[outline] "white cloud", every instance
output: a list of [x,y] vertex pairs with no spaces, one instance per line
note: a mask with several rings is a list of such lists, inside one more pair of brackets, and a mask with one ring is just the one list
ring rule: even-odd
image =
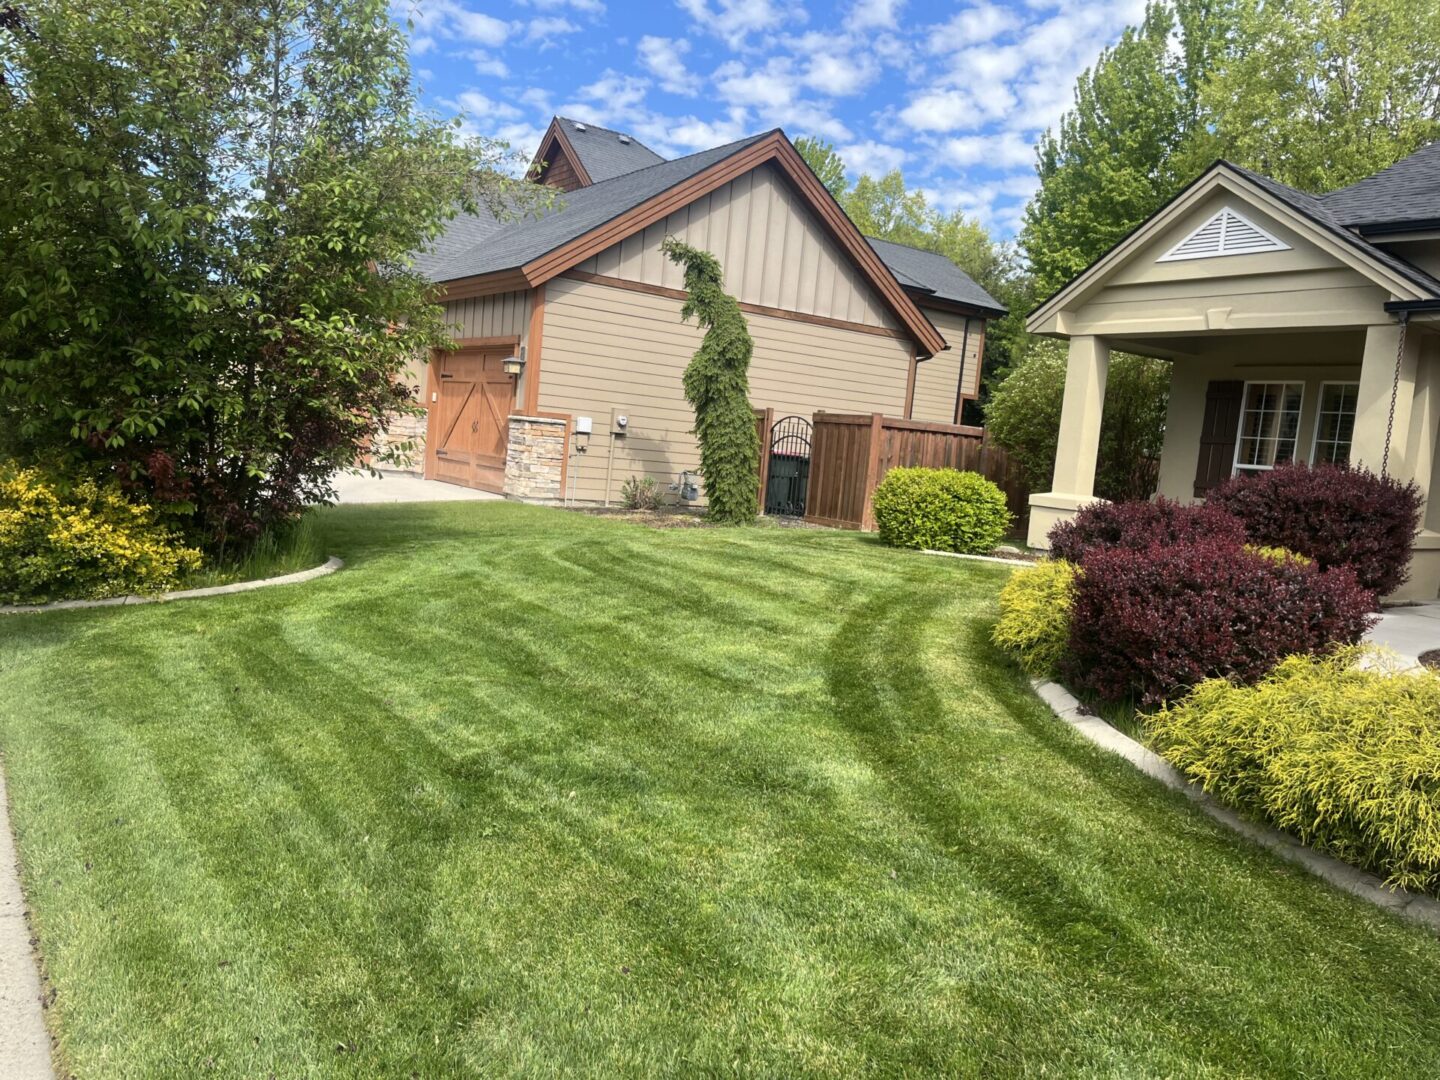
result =
[[[637,109],[643,105],[649,81],[639,77],[623,74],[607,69],[598,80],[581,88],[578,92],[583,99],[601,104],[613,114],[621,115]],[[609,126],[602,120],[598,118],[601,114],[593,110],[588,122]],[[587,119],[576,112],[570,113],[578,119]],[[577,109],[576,105],[565,108]]]
[[985,165],[996,168],[1010,168],[1034,164],[1035,156],[1033,141],[1014,131],[1002,131],[997,133],[952,137],[945,140],[938,147],[941,157],[948,163],[962,167]]
[[688,14],[697,26],[706,32],[722,39],[733,50],[738,51],[747,47],[750,35],[777,30],[791,22],[804,22],[808,18],[804,8],[796,3],[776,3],[771,0],[717,0],[717,6],[712,8],[707,0],[677,0],[677,5]]
[[637,48],[637,54],[643,67],[658,79],[660,87],[667,92],[684,95],[694,95],[700,88],[700,79],[687,69],[683,58],[691,49],[689,41],[683,38],[675,39],[646,35],[641,38]]
[[523,4],[542,10],[553,10],[567,8],[593,15],[603,14],[606,9],[605,4],[599,0],[519,0]]
[[523,114],[521,110],[512,104],[496,101],[477,90],[471,89],[462,92],[453,99],[442,99],[442,102],[478,122],[490,123],[497,120],[514,120],[520,118]]
[[981,3],[958,12],[947,23],[931,28],[927,36],[927,48],[932,53],[943,54],[991,41],[1003,33],[1017,28],[1021,22],[1011,11],[989,3]]
[[553,37],[578,32],[580,27],[563,17],[553,16],[544,16],[530,20],[527,26],[525,42],[549,42]]
[[515,25],[486,14],[461,8],[454,9],[452,25],[458,36],[492,47],[497,47],[504,44],[514,29]]
[[505,62],[487,51],[476,49],[459,54],[470,61],[476,73],[480,75],[500,79],[508,78],[510,74],[509,69]]
[[857,0],[846,20],[846,25],[853,30],[880,29],[897,29],[899,9],[904,5],[904,0]]
[[843,56],[822,53],[812,57],[802,80],[806,85],[828,96],[849,96],[860,92],[876,77],[877,70],[873,62],[861,57]]
[[731,105],[752,106],[775,106],[788,104],[794,99],[798,84],[789,57],[773,57],[761,68],[748,68],[738,60],[727,61],[714,71],[714,83],[722,98]]
[[849,173],[856,175],[866,174],[877,177],[903,167],[910,156],[903,148],[871,140],[840,145],[838,151]]

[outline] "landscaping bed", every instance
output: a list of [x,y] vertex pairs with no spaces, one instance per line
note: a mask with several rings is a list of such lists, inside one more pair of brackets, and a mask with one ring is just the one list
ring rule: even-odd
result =
[[831,530],[737,529],[663,530],[502,502],[340,507],[319,515],[320,541],[351,569],[302,587],[130,610],[68,611],[0,626],[0,743],[62,1069],[81,1077],[743,1074],[1436,1075],[1440,942],[1258,851],[1061,726],[989,638],[996,595],[1013,568],[955,559],[898,558],[871,536]]

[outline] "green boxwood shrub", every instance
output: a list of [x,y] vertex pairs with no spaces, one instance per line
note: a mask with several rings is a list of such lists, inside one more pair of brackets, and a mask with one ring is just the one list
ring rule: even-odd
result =
[[1440,675],[1429,672],[1398,675],[1355,666],[1361,650],[1347,649],[1325,657],[1291,656],[1253,687],[1238,687],[1221,678],[1202,683],[1180,702],[1146,719],[1150,742],[1173,766],[1224,802],[1289,831],[1304,842],[1383,876],[1390,885],[1435,892],[1440,889]]
[[902,467],[889,470],[873,494],[873,511],[881,539],[892,546],[975,554],[991,552],[1009,530],[1012,519],[1001,489],[977,473],[945,469]]
[[117,487],[86,479],[73,484],[61,483],[36,471],[0,463],[0,603],[29,603],[162,591],[176,584],[180,576],[201,566],[201,552],[183,545],[177,536],[160,522],[150,507],[128,502]]
[[992,632],[992,641],[1015,657],[1027,673],[1036,676],[1050,675],[1057,671],[1067,647],[1070,631],[1070,617],[1079,570],[1074,564],[1061,560],[1042,560],[1034,565],[1015,572],[999,595],[1000,617]]

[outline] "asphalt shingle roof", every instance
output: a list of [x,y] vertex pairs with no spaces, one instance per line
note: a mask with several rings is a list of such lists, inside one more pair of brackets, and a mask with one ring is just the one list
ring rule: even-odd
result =
[[564,131],[592,182],[596,184],[664,161],[665,159],[627,134],[557,116],[557,121]]
[[1222,163],[1229,168],[1257,185],[1342,240],[1385,265],[1433,296],[1440,296],[1440,281],[1409,262],[1365,240],[1350,229],[1342,219],[1333,212],[1327,202],[1328,197],[1310,195],[1251,170],[1226,162]]
[[[416,264],[420,270],[436,282],[517,268],[585,234],[763,138],[763,134],[705,151],[650,166],[558,196],[562,205],[536,218],[524,218],[491,225],[467,215],[453,223],[442,242]],[[475,238],[474,243],[449,243],[450,234],[457,229]]]
[[[872,248],[902,284],[937,298],[1003,313],[1006,309],[954,263],[943,255],[910,246],[873,238],[867,238]],[[916,301],[923,305],[923,296]]]
[[1332,215],[1347,226],[1370,226],[1409,221],[1440,219],[1440,140],[1428,145],[1386,169],[1359,182],[1321,196],[1320,200]]

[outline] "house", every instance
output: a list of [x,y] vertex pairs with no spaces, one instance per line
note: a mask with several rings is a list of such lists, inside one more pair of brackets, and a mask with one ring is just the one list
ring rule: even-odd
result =
[[1422,530],[1414,541],[1410,581],[1394,599],[1433,599],[1440,594],[1440,502],[1435,497],[1437,434],[1440,429],[1440,142],[1359,183],[1315,197],[1221,160],[1028,316],[1028,330],[1069,341],[1067,375],[1052,491],[1031,496],[1030,544],[1043,548],[1049,529],[1092,499],[1109,354],[1116,349],[1171,360],[1171,385],[1158,491],[1176,500],[1202,500],[1210,487],[1235,473],[1268,469],[1285,462],[1347,462],[1418,484],[1426,498]]
[[741,302],[755,345],[749,376],[753,406],[808,418],[816,411],[882,413],[954,424],[964,400],[976,396],[987,321],[1005,310],[947,258],[862,236],[780,130],[667,161],[630,135],[556,117],[537,152],[535,178],[558,189],[557,206],[537,217],[503,221],[487,215],[460,217],[417,265],[440,288],[460,349],[435,356],[414,379],[428,413],[421,429],[398,433],[424,438],[424,475],[531,500],[601,502],[614,499],[627,476],[649,476],[666,485],[698,466],[692,411],[682,396],[681,374],[701,341],[699,329],[681,319],[683,274],[660,253],[661,240],[670,233],[715,254],[724,268],[726,289]]

